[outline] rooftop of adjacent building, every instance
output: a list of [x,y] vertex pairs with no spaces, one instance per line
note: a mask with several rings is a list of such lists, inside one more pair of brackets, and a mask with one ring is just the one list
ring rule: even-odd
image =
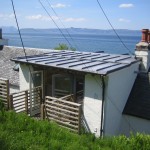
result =
[[[5,78],[9,79],[10,83],[10,84],[19,86],[19,74],[18,72],[13,70],[14,66],[16,65],[15,62],[14,62],[9,59],[16,57],[21,57],[25,55],[23,49],[20,47],[4,46],[3,50],[0,50],[0,76],[1,78]],[[43,49],[26,48],[26,51],[27,55],[33,55],[42,54],[48,51],[49,50]]]
[[[123,111],[124,114],[130,115],[146,119],[150,119],[150,65],[149,67],[150,63],[150,52],[150,30],[146,29],[143,29],[142,32],[142,40],[136,46],[136,50],[139,54],[139,58],[141,54],[141,58],[144,57],[145,57],[145,61],[144,59],[142,61],[146,64],[145,67],[147,68],[143,69],[144,72],[143,73],[140,69],[134,84],[127,102],[125,107]],[[140,68],[142,69],[142,67]]]
[[150,69],[148,73],[142,73],[138,74],[137,78],[136,79],[133,87],[128,100],[124,109],[123,113],[128,115],[132,115],[138,117],[146,119],[150,119]]

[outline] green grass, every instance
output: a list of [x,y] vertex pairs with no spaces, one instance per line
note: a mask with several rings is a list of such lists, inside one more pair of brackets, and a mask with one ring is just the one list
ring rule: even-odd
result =
[[72,133],[65,129],[59,127],[57,124],[48,122],[49,121],[39,121],[31,118],[24,114],[16,114],[16,113],[12,111],[8,112],[4,111],[0,111],[0,150],[150,150],[150,135],[146,135],[142,134],[133,135],[129,138],[122,136],[107,138],[102,139],[96,138],[91,134],[85,134],[79,135]]

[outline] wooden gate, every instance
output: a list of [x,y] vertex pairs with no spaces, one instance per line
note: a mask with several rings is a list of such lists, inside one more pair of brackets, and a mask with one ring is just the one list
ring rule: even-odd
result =
[[[36,87],[38,88],[34,88],[30,90],[20,91],[16,93],[11,94],[9,100],[9,104],[10,106],[8,107],[18,113],[25,112],[26,112],[26,113],[31,115],[30,109],[31,107],[31,105],[33,105],[32,108],[33,109],[39,113],[40,113],[40,105],[42,101],[41,88],[42,87]],[[33,107],[34,105],[34,109]]]
[[58,123],[59,125],[69,129],[69,130],[74,131],[78,133],[80,133],[81,127],[81,104],[79,104],[72,102],[56,98],[47,96],[45,99],[45,116],[48,120],[52,120]]

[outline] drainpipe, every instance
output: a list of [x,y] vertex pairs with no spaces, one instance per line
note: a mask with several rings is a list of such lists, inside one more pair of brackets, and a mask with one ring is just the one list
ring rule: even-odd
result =
[[103,127],[104,123],[103,124],[104,120],[104,107],[105,93],[105,83],[104,76],[102,76],[102,101],[101,114],[101,121],[100,134],[100,138],[102,138],[104,133]]

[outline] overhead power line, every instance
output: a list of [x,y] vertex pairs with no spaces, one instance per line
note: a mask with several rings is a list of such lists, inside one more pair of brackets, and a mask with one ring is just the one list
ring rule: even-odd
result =
[[[14,4],[13,0],[11,0],[12,4],[13,11],[15,18],[16,23],[19,34],[22,46],[25,57],[26,61],[28,62],[26,51],[24,45],[23,40],[21,34],[19,25],[16,13]],[[34,82],[31,71],[30,66],[28,66],[31,77],[33,83],[34,85]]]
[[19,34],[21,42],[23,49],[26,59],[26,60],[28,63],[27,56],[24,45],[23,41],[20,30],[17,18],[15,9],[14,5],[13,0],[11,0],[12,4],[13,11],[15,18],[16,23]]
[[119,35],[113,26],[111,22],[105,12],[99,0],[97,0],[98,5],[103,13],[109,24],[118,38],[122,44],[128,51],[130,54],[133,54],[129,48],[128,48]]
[[59,20],[65,30],[71,39],[77,49],[80,51],[79,47],[77,45],[69,32],[60,18],[54,9],[49,1],[50,0],[46,0],[52,10]]
[[72,45],[66,37],[62,31],[57,24],[53,18],[47,10],[41,1],[39,0],[39,4],[40,3],[42,7],[50,18],[58,29],[62,35],[66,40],[68,43],[70,47],[74,47]]

